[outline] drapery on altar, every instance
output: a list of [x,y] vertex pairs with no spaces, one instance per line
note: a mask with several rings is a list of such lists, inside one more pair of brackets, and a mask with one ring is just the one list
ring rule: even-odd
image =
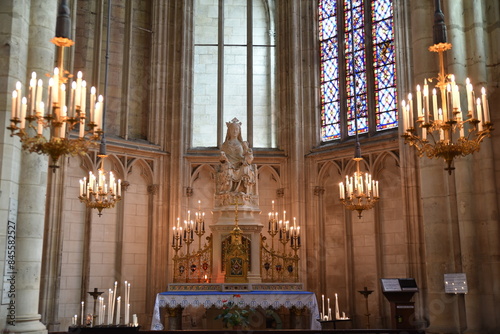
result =
[[184,308],[190,306],[209,308],[213,306],[217,308],[222,308],[223,304],[223,300],[227,300],[231,296],[235,294],[240,295],[240,300],[246,306],[253,308],[262,307],[264,310],[270,307],[276,309],[283,307],[290,308],[295,307],[299,309],[306,307],[310,312],[310,328],[314,330],[321,329],[321,325],[317,320],[319,317],[319,310],[315,294],[311,292],[303,291],[248,291],[243,292],[205,291],[170,291],[157,294],[152,322],[151,326],[151,330],[163,330],[164,328],[160,318],[160,308],[173,308],[180,307]]

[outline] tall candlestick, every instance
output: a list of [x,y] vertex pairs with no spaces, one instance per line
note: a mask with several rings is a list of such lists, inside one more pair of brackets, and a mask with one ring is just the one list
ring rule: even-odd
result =
[[125,317],[124,321],[125,325],[127,325],[128,327],[129,322],[129,318],[130,304],[126,304],[125,307]]
[[118,325],[120,324],[120,309],[121,301],[121,297],[120,295],[117,299],[117,310],[115,324]]
[[336,319],[340,319],[340,316],[338,302],[338,296],[336,292],[335,294],[335,315]]
[[324,295],[322,295],[322,316],[326,315],[325,314],[325,306]]
[[81,303],[81,324],[83,327],[84,323],[84,304],[85,304],[83,300]]
[[330,302],[330,298],[327,298],[327,302],[328,316],[328,320],[331,320],[331,311]]

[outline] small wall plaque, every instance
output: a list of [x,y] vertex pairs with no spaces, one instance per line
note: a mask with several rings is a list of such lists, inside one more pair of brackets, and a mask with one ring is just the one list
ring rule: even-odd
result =
[[444,274],[445,292],[446,293],[460,294],[464,294],[468,293],[467,279],[465,273],[447,273],[449,274]]

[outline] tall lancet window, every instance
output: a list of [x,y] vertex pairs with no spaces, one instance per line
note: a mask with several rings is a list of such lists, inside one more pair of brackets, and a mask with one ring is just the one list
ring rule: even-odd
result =
[[395,56],[393,18],[393,0],[319,0],[319,29],[321,72],[321,142],[345,139],[355,135],[355,100],[357,105],[358,133],[374,134],[380,131],[398,127]]
[[194,0],[194,48],[193,71],[193,101],[191,147],[215,147],[223,141],[222,137],[226,129],[225,123],[236,117],[243,123],[242,134],[252,147],[261,148],[276,148],[275,113],[275,46],[274,19],[275,15],[274,0]]

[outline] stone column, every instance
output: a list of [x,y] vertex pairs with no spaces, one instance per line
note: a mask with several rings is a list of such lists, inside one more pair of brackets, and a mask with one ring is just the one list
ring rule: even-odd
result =
[[[8,331],[16,333],[48,333],[45,327],[40,321],[41,316],[37,313],[40,293],[40,281],[45,215],[45,204],[47,188],[47,178],[48,166],[47,157],[23,151],[21,155],[21,163],[18,202],[16,260],[16,312],[15,323],[7,326]],[[36,71],[38,77],[46,80],[45,73],[50,73],[54,65],[54,55],[55,47],[49,40],[54,36],[57,11],[57,0],[32,0],[30,8],[24,8],[23,14],[29,14],[19,25],[29,24],[28,49],[28,61],[26,65],[27,72],[19,78],[22,82],[26,82],[27,74]]]
[[8,325],[7,329],[11,332],[18,333],[48,333],[45,327],[40,321],[41,316],[38,312],[38,306],[40,291],[40,283],[41,263],[43,244],[46,184],[48,166],[47,157],[23,152],[22,156],[21,181],[19,188],[19,202],[17,224],[16,267],[17,271],[16,284],[16,315],[14,325]]

